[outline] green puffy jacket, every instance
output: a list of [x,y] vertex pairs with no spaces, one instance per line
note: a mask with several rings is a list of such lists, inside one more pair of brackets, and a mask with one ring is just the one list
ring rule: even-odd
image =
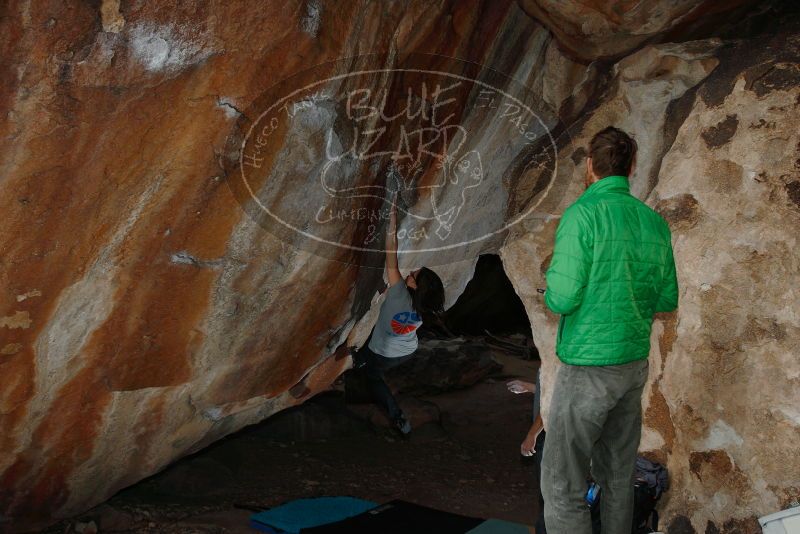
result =
[[557,230],[553,257],[547,273],[546,305],[554,312],[562,315],[558,330],[556,352],[564,363],[575,365],[615,365],[648,358],[653,313],[673,311],[677,306],[678,288],[669,227],[662,217],[631,194],[627,176],[608,176],[591,185],[581,197],[565,211]]

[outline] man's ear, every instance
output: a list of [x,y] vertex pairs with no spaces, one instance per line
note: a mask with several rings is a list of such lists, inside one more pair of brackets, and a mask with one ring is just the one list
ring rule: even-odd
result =
[[636,166],[637,160],[636,154],[632,159],[630,169],[628,175],[629,179],[634,174]]
[[591,157],[587,155],[586,162],[586,175],[585,182],[587,187],[588,187],[597,180],[594,171]]

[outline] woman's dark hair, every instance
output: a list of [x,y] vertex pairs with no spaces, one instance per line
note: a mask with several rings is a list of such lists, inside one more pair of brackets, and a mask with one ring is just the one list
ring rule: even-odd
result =
[[415,278],[417,287],[416,289],[408,288],[412,298],[412,302],[414,310],[419,313],[430,313],[437,314],[443,312],[445,296],[443,284],[439,276],[429,268],[422,267]]
[[627,133],[614,127],[607,127],[596,134],[592,139],[589,146],[589,154],[592,159],[593,172],[600,178],[617,175],[628,176],[637,150],[637,144]]

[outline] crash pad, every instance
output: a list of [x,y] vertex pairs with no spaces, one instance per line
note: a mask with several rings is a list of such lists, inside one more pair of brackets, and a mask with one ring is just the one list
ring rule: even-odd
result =
[[258,530],[272,534],[298,534],[306,528],[337,522],[362,513],[378,506],[375,502],[349,497],[336,496],[295,500],[273,508],[254,514],[250,518],[250,526]]
[[451,513],[399,500],[395,500],[339,522],[319,526],[302,530],[302,534],[407,534],[411,532],[428,532],[440,534],[465,534],[485,521],[484,519],[465,516]]

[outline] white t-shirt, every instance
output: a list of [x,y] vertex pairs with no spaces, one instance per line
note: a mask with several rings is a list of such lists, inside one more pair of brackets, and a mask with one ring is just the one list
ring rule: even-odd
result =
[[418,342],[416,331],[422,323],[421,318],[413,309],[411,296],[404,281],[399,281],[388,289],[369,343],[369,348],[377,354],[389,358],[406,356],[417,350]]

